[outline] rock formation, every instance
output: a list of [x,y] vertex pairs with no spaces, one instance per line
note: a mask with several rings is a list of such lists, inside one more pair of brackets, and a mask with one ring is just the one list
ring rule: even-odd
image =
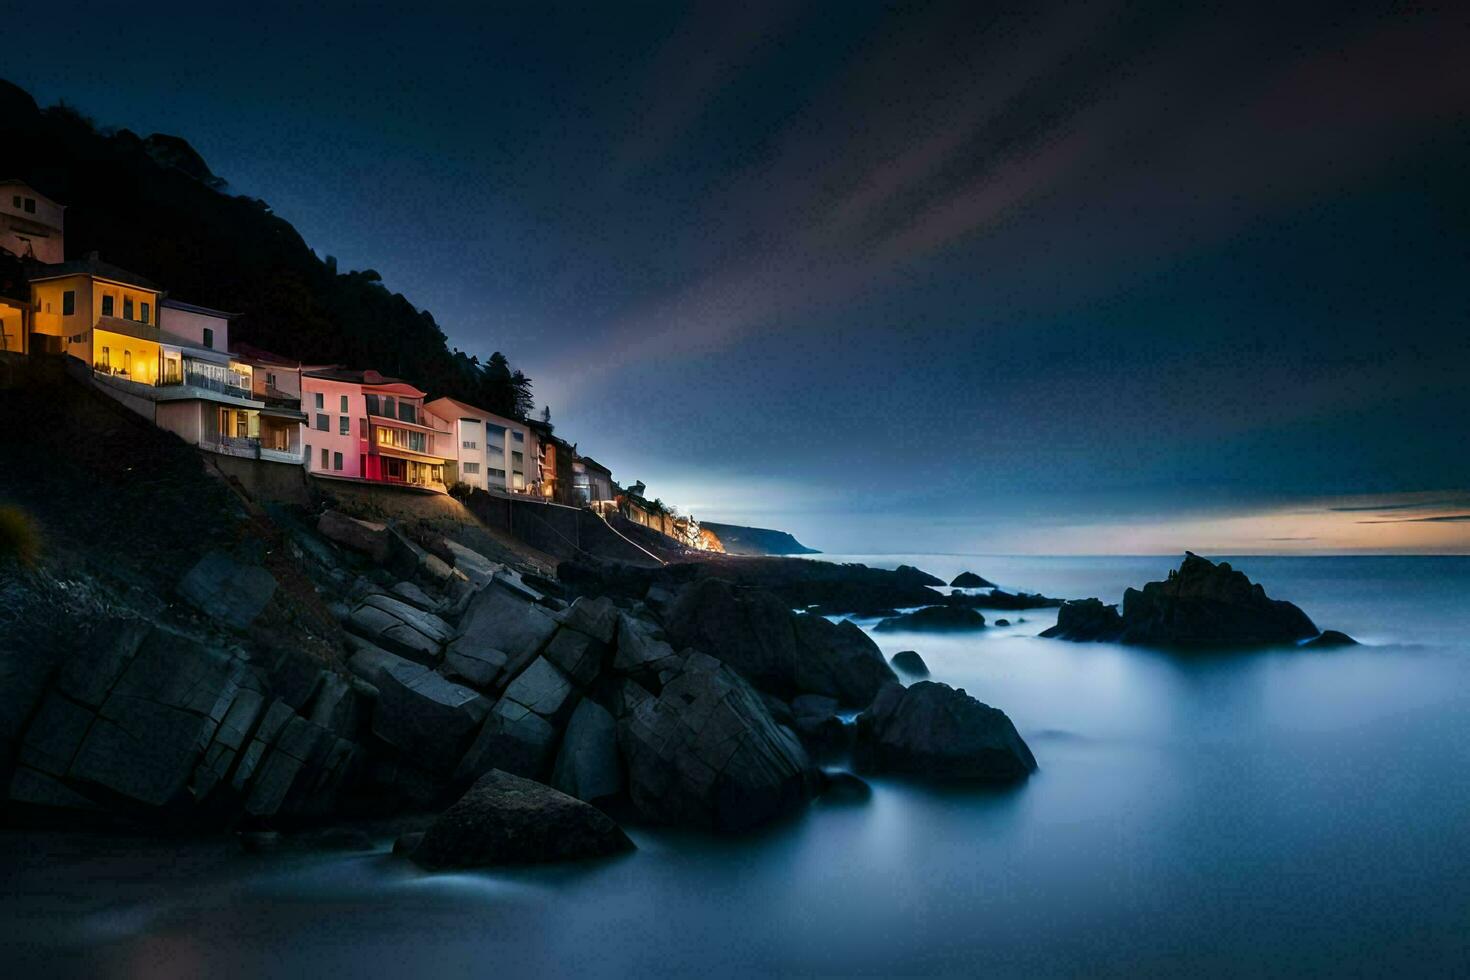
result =
[[932,778],[1004,783],[1022,780],[1037,768],[1033,755],[1004,712],[984,704],[960,691],[941,683],[923,681],[906,688],[896,685],[888,686],[857,720],[857,740],[854,760],[860,769]]

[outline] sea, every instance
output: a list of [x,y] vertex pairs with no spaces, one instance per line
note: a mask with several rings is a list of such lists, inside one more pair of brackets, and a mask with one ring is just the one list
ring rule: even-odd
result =
[[[244,854],[231,840],[166,840],[8,832],[0,835],[0,958],[6,976],[170,977],[953,976],[1404,976],[1470,976],[1470,557],[1225,557],[1276,596],[1298,603],[1321,627],[1347,631],[1361,645],[1334,649],[1221,650],[1197,654],[1039,639],[1056,611],[986,612],[1011,624],[962,635],[872,634],[886,655],[917,649],[938,679],[1007,712],[1041,766],[1026,784],[1002,790],[937,786],[877,777],[867,804],[815,804],[801,818],[736,839],[631,825],[636,853],[570,866],[429,875],[390,855],[386,837],[373,852]],[[821,557],[887,567],[910,563],[946,579],[970,569],[1008,589],[1118,601],[1125,588],[1163,577],[1178,558],[874,555]]]

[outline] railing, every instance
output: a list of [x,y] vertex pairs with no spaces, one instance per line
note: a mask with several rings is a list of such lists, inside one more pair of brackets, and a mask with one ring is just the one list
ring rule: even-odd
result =
[[219,393],[238,398],[249,400],[254,398],[250,389],[245,387],[224,382],[212,376],[194,371],[185,370],[183,383],[189,386]]
[[219,435],[205,438],[200,442],[200,448],[223,455],[245,458],[261,458],[262,450],[258,438]]
[[259,459],[299,465],[304,464],[305,458],[303,449],[286,450],[276,449],[261,446],[259,452]]

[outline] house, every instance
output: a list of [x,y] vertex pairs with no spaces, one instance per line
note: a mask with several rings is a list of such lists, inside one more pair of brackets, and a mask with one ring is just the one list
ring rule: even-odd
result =
[[574,493],[578,503],[599,510],[612,507],[614,498],[612,475],[610,470],[590,457],[578,455],[573,462],[573,479]]
[[455,451],[457,457],[446,466],[446,483],[462,482],[477,489],[515,493],[530,493],[539,477],[532,433],[526,423],[495,414],[452,398],[442,397],[426,403],[425,409],[451,431],[450,445]]
[[540,496],[553,502],[571,505],[576,503],[573,468],[576,457],[575,446],[555,436],[551,424],[537,420],[528,420],[527,424],[534,446],[539,472],[538,490]]
[[384,376],[373,370],[358,371],[332,367],[301,370],[301,406],[309,421],[304,437],[307,472],[320,477],[348,479],[445,491],[445,466],[457,458],[449,425],[424,410],[425,393],[406,382]]
[[64,207],[38,192],[21,180],[0,180],[0,247],[15,256],[47,264],[56,264],[64,261]]
[[307,417],[301,410],[301,383],[302,365],[298,362],[247,344],[238,342],[231,345],[233,355],[251,368],[253,398],[263,403],[260,413],[260,458],[299,465],[305,462],[304,435]]
[[32,312],[30,352],[68,354],[93,367],[146,384],[155,384],[165,374],[159,359],[159,304],[164,294],[159,287],[142,277],[102,261],[95,251],[83,259],[40,266],[29,274]]

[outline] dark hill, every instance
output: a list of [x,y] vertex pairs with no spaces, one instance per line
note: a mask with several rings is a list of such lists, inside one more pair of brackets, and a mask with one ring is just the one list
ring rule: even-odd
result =
[[433,316],[385,287],[374,270],[338,273],[333,259],[319,259],[289,222],[273,214],[266,201],[223,193],[224,182],[184,138],[155,133],[143,139],[128,130],[105,131],[66,105],[41,109],[26,92],[0,79],[0,177],[23,179],[66,206],[66,249],[69,260],[97,250],[105,260],[162,284],[175,298],[241,314],[233,329],[234,338],[313,363],[341,363],[402,377],[435,394],[452,395],[504,414],[522,414],[531,407],[530,383],[497,357],[485,363],[450,348]]
[[809,554],[820,554],[818,550],[805,547],[787,532],[776,530],[717,523],[705,521],[700,525],[716,534],[728,554],[759,556]]

